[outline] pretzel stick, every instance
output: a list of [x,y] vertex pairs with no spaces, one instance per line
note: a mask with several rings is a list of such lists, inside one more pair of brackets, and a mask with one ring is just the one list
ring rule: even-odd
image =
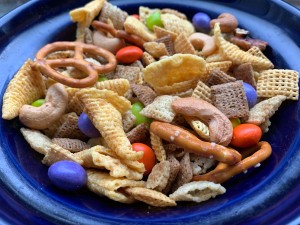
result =
[[194,153],[207,158],[213,158],[221,162],[231,165],[238,163],[241,159],[240,153],[233,149],[228,148],[217,144],[203,141],[199,139],[191,133],[177,126],[168,123],[155,121],[150,124],[150,131],[152,132],[161,138],[167,141],[175,144],[179,146],[184,148],[186,151]]
[[[95,84],[98,78],[98,74],[112,72],[115,68],[117,63],[114,55],[106,50],[93,45],[86,44],[81,42],[53,42],[55,43],[48,44],[41,48],[36,55],[36,61],[31,65],[35,68],[39,70],[42,74],[70,87],[74,87],[78,88],[89,87]],[[88,76],[80,80],[65,76],[56,71],[54,68],[63,67],[67,66],[72,66],[87,74]],[[45,59],[45,57],[51,53],[58,51],[65,51],[68,50],[75,50],[74,58],[52,59]],[[84,60],[84,53],[88,53],[94,56],[100,56],[106,59],[108,63],[104,65],[98,65],[88,62]]]
[[272,151],[271,145],[267,142],[262,141],[257,144],[257,145],[260,149],[254,153],[252,155],[247,157],[238,163],[234,165],[230,166],[223,165],[219,165],[213,170],[207,173],[202,175],[198,175],[193,177],[193,181],[210,181],[216,183],[222,183],[228,180],[234,176],[254,166],[268,158],[271,155]]
[[143,46],[145,42],[142,38],[136,35],[130,34],[129,34],[124,30],[118,30],[114,29],[114,27],[110,25],[100,21],[94,20],[92,23],[92,27],[97,30],[106,32],[110,33],[114,37],[123,39],[128,42],[133,44],[141,48],[143,48]]

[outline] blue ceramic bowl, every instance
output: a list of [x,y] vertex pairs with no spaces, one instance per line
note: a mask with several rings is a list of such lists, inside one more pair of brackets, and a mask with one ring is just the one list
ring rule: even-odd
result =
[[[32,150],[19,132],[20,124],[17,119],[10,121],[0,120],[1,149],[0,154],[0,224],[7,224],[148,224],[286,224],[290,222],[299,223],[300,207],[300,168],[299,101],[286,101],[272,119],[272,126],[263,139],[269,141],[273,147],[273,155],[258,168],[249,170],[247,174],[238,175],[224,185],[227,190],[226,194],[200,204],[192,203],[179,203],[178,207],[162,209],[150,207],[141,203],[130,205],[119,204],[85,190],[72,193],[59,190],[52,185],[47,177],[47,167],[41,163],[42,156]],[[300,41],[300,11],[281,1],[275,0],[235,0],[219,1],[163,0],[157,1],[141,0],[112,1],[112,3],[131,13],[136,13],[140,5],[162,8],[168,7],[180,10],[191,17],[200,10],[214,17],[223,12],[233,13],[238,19],[241,27],[246,28],[251,31],[252,36],[269,42],[270,46],[266,51],[267,56],[272,60],[277,68],[287,68],[300,71],[300,53],[299,49]],[[27,58],[34,58],[36,52],[47,43],[62,40],[74,40],[76,26],[70,22],[68,13],[71,9],[84,5],[88,0],[42,0],[31,1],[0,19],[0,89],[2,96],[9,81]]]

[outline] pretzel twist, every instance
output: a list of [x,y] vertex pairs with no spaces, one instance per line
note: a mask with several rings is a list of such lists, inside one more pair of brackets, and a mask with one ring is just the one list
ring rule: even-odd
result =
[[185,151],[191,152],[203,156],[201,157],[211,158],[211,157],[221,162],[231,165],[238,163],[241,159],[241,154],[236,150],[213,143],[203,141],[199,139],[194,135],[188,131],[184,129],[174,125],[168,123],[155,121],[150,124],[150,131],[152,132],[161,138],[167,141],[175,144],[185,149]]
[[[106,50],[93,45],[87,44],[80,42],[65,42],[56,42],[46,45],[37,52],[36,57],[36,61],[31,65],[35,68],[41,72],[42,74],[55,80],[58,82],[71,87],[80,88],[89,87],[95,84],[98,78],[98,74],[103,73],[107,73],[113,71],[116,67],[117,62],[115,57],[113,54]],[[88,75],[82,79],[77,79],[65,76],[56,71],[55,68],[64,67],[73,66]],[[51,53],[58,51],[65,51],[68,50],[75,50],[74,58],[52,59],[45,59],[45,57]],[[109,62],[108,63],[100,66],[84,60],[84,54],[86,53],[90,54],[96,57],[100,56]]]
[[193,181],[210,181],[216,183],[222,183],[228,180],[234,176],[254,166],[268,158],[271,155],[272,151],[271,145],[267,142],[263,141],[258,143],[256,147],[259,148],[258,150],[251,155],[243,159],[243,160],[236,164],[231,166],[223,163],[219,163],[215,169],[207,173],[202,175],[198,175],[193,177]]
[[109,33],[113,36],[117,38],[123,39],[128,42],[133,44],[141,48],[143,48],[143,46],[145,42],[142,38],[138,36],[133,34],[129,34],[124,30],[118,30],[114,29],[114,27],[106,23],[100,21],[94,20],[92,23],[92,27],[97,30],[100,31],[108,32]]

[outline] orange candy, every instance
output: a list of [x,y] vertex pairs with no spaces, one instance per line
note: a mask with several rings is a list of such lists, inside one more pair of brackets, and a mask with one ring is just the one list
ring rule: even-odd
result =
[[262,134],[262,131],[260,127],[256,125],[252,124],[240,124],[233,129],[233,136],[231,141],[231,145],[241,148],[245,148],[253,146],[259,142],[261,138]]
[[148,175],[152,170],[152,169],[156,163],[156,157],[152,149],[148,146],[142,143],[133,143],[132,146],[133,150],[137,152],[139,151],[143,151],[144,153],[142,159],[139,160],[139,162],[143,163],[145,167],[146,171],[145,170],[144,175]]
[[143,50],[135,46],[126,46],[128,47],[121,48],[116,54],[116,58],[119,62],[128,64],[132,63],[141,58],[143,54]]

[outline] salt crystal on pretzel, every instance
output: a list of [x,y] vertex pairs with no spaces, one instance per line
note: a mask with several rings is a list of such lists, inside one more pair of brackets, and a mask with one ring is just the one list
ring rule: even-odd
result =
[[161,14],[161,20],[165,29],[175,33],[179,35],[180,34],[182,34],[188,37],[193,33],[195,32],[195,30],[193,24],[187,20],[179,18],[179,17],[173,14],[167,13],[165,14]]
[[149,173],[146,183],[146,188],[152,189],[157,191],[162,192],[163,189],[165,189],[169,179],[171,169],[170,166],[171,166],[169,161],[162,161],[158,163],[152,168],[150,175]]
[[149,42],[146,42],[144,45],[144,47],[145,51],[146,51],[156,59],[158,59],[163,56],[168,56],[169,54],[166,47],[164,43],[160,43],[153,41]]
[[214,34],[216,41],[217,44],[219,48],[220,53],[226,58],[232,61],[234,65],[239,65],[247,62],[251,63],[254,69],[257,70],[261,70],[270,69],[274,67],[274,66],[270,61],[263,58],[252,55],[249,53],[242,50],[237,46],[225,40],[222,35],[221,32],[220,28],[219,23],[216,23],[214,27]]
[[53,138],[51,141],[55,144],[56,144],[67,150],[69,150],[71,152],[77,152],[90,148],[90,147],[87,143],[82,141],[78,139],[62,138]]
[[111,90],[115,92],[119,95],[122,96],[129,90],[130,86],[129,82],[127,79],[123,78],[117,78],[117,79],[101,81],[102,82],[97,82],[95,85],[96,88],[100,90],[106,89]]
[[167,122],[171,122],[174,118],[175,117],[175,113],[171,106],[171,105],[173,101],[174,100],[178,98],[177,96],[162,95],[155,98],[155,99],[152,103],[148,105],[144,108],[142,110],[140,113],[141,115],[161,121]]
[[22,106],[26,104],[30,104],[36,100],[45,97],[46,87],[42,78],[41,74],[37,71],[33,70],[30,65],[32,61],[28,59],[17,72],[9,83],[7,87],[3,96],[2,114],[2,118],[7,120],[11,120],[19,115],[19,111]]
[[143,173],[141,172],[136,171],[130,168],[126,165],[121,162],[121,160],[112,156],[107,154],[103,154],[101,151],[102,146],[94,146],[94,147],[75,153],[74,156],[75,156],[82,161],[82,165],[87,168],[90,168],[105,169],[109,171],[110,176],[118,178],[121,177],[125,177],[129,179],[136,180],[141,180],[143,176]]
[[156,37],[154,33],[150,32],[146,26],[141,21],[136,18],[132,16],[128,16],[125,21],[124,24],[125,31],[129,34],[133,34],[138,36],[142,38],[143,40],[147,41],[151,41],[155,40]]
[[164,148],[162,139],[158,136],[156,135],[152,132],[150,132],[150,139],[152,148],[156,157],[156,158],[159,162],[167,160],[166,159],[166,150]]
[[45,155],[51,148],[52,143],[51,139],[39,131],[25,128],[21,128],[20,130],[25,139],[32,149],[40,153]]
[[[155,88],[170,85],[181,82],[196,79],[205,80],[207,75],[206,70],[206,64],[204,59],[198,56],[189,54],[175,54],[175,55],[162,59],[147,66],[143,71],[145,81]],[[157,78],[159,73],[159,79]]]
[[131,187],[129,188],[125,188],[125,192],[129,194],[134,198],[137,200],[147,203],[149,205],[157,207],[165,207],[176,206],[176,202],[160,192],[153,190],[141,187]]
[[201,202],[209,200],[210,198],[214,198],[218,195],[226,193],[226,189],[222,186],[220,184],[216,184],[212,182],[206,181],[192,181],[194,182],[187,183],[180,187],[173,193],[168,197],[172,198],[176,201],[188,201]]
[[[122,158],[132,160],[139,160],[142,156],[142,152],[138,153],[133,151],[130,143],[123,129],[122,124],[122,118],[120,112],[111,104],[105,100],[99,98],[95,91],[87,89],[82,89],[77,93],[79,98],[85,106],[85,110],[88,116],[94,125],[100,132],[111,149],[116,152],[116,154]],[[124,113],[128,111],[127,109]]]
[[101,196],[105,196],[115,201],[128,204],[133,203],[135,200],[131,197],[123,192],[124,191],[118,190],[120,189],[128,187],[141,187],[145,186],[145,182],[143,181],[136,181],[124,178],[116,178],[112,177],[105,172],[97,170],[89,169],[87,169],[87,185],[88,189],[97,194]]
[[275,69],[271,70],[266,70],[261,72],[258,78],[257,85],[257,93],[258,97],[272,97],[278,95],[284,95],[289,99],[294,100],[298,100],[299,94],[299,87],[298,83],[299,79],[298,72],[294,70],[282,69]]
[[190,54],[196,54],[196,51],[191,43],[187,37],[187,36],[182,33],[180,33],[177,37],[174,42],[174,47],[175,53]]
[[252,123],[258,125],[260,125],[267,121],[269,118],[273,116],[278,109],[282,103],[284,101],[287,99],[286,96],[282,95],[278,95],[273,97],[272,98],[266,99],[258,103],[252,108],[250,110],[249,116],[248,120],[245,121],[248,123]]

